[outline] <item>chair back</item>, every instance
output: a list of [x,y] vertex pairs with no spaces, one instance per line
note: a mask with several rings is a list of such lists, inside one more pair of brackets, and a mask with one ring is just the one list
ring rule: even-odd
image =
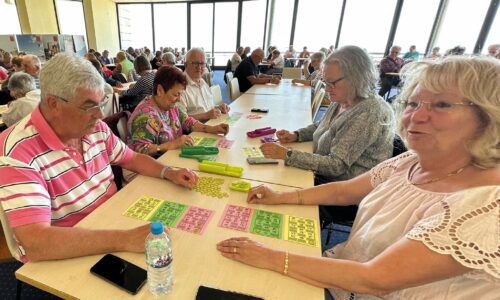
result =
[[225,80],[226,84],[230,82],[229,81],[226,75],[227,75],[227,73],[231,72],[232,74],[232,64],[230,59],[228,59],[225,70],[224,71],[224,82]]
[[302,75],[302,70],[301,68],[285,67],[282,72],[282,78],[285,79],[301,79]]
[[20,256],[19,249],[16,240],[14,239],[14,235],[12,231],[12,229],[9,224],[4,210],[2,205],[0,203],[0,220],[2,225],[5,238],[9,250],[11,254],[16,260],[21,261]]
[[114,114],[103,119],[103,120],[108,126],[116,136],[117,136],[125,142],[127,134],[127,123],[130,116],[130,112],[126,111],[121,111],[119,112]]
[[227,72],[225,75],[226,79],[226,83],[230,84],[228,83],[233,79],[234,75],[233,72]]
[[110,116],[120,111],[119,98],[119,94],[117,93],[113,93],[111,94],[107,94],[105,97],[107,102],[105,107],[103,109],[103,113],[105,118]]
[[214,85],[212,86],[211,87],[211,91],[213,96],[214,102],[215,105],[219,105],[223,103],[222,95],[220,86],[218,85]]
[[231,101],[233,101],[235,100],[241,95],[239,87],[238,78],[232,78],[230,82],[230,95]]
[[320,80],[317,80],[313,90],[312,97],[314,97],[317,92],[322,88],[325,88],[325,84]]
[[321,105],[325,92],[324,88],[321,88],[314,96],[312,104],[312,120],[314,120],[321,106]]

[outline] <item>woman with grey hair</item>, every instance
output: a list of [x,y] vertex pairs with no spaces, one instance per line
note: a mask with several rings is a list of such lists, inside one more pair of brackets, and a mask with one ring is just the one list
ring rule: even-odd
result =
[[165,52],[162,56],[162,65],[166,66],[170,66],[175,67],[176,62],[176,58],[174,54],[171,52]]
[[[313,86],[320,77],[321,69],[323,62],[325,58],[325,54],[322,52],[316,52],[311,55],[310,60],[305,60],[303,66],[303,71],[305,80],[297,79],[293,79],[291,83],[299,83],[303,84],[307,86]],[[309,71],[309,64],[313,67],[314,70],[311,74]]]
[[437,60],[417,61],[403,67],[402,76],[405,83],[399,96],[400,134],[411,150],[376,166],[368,172],[351,180],[327,184],[304,190],[280,193],[263,186],[255,187],[249,192],[247,200],[251,204],[359,205],[359,210],[348,240],[325,252],[323,258],[303,256],[269,248],[246,238],[233,238],[219,243],[218,248],[225,257],[264,269],[272,270],[316,286],[329,288],[335,299],[441,299],[446,300],[497,299],[500,294],[500,242],[498,229],[500,200],[500,88],[500,61],[491,58],[455,56]]
[[365,172],[392,155],[392,142],[394,137],[393,124],[394,119],[392,109],[383,99],[374,93],[377,77],[377,73],[370,58],[365,51],[356,46],[345,46],[337,50],[325,60],[324,77],[327,92],[332,103],[321,121],[295,131],[281,130],[277,132],[278,139],[282,143],[313,141],[314,149],[312,154],[285,147],[276,143],[266,143],[260,147],[267,158],[284,159],[286,165],[314,171],[316,184],[349,179]]
[[129,111],[132,112],[139,102],[145,98],[153,93],[153,83],[156,72],[156,70],[152,70],[151,64],[145,56],[141,55],[134,60],[134,66],[136,73],[140,75],[139,79],[136,83],[131,85],[128,90],[122,90],[114,88],[115,92],[118,92],[122,98],[120,100]]
[[6,126],[10,127],[17,122],[32,112],[39,103],[40,101],[40,90],[36,88],[35,79],[30,75],[23,72],[18,72],[13,74],[9,82],[8,87],[11,95],[15,100],[11,101],[8,106],[8,110],[2,114],[2,119]]

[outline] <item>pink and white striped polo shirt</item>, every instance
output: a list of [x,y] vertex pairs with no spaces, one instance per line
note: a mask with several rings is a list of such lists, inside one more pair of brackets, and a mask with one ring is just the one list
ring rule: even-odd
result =
[[29,115],[0,135],[0,201],[12,228],[23,225],[41,222],[49,222],[54,226],[73,226],[113,195],[116,191],[116,186],[110,164],[122,164],[131,159],[134,154],[120,139],[115,136],[103,121],[98,122],[93,133],[83,137],[83,156],[74,148],[64,146],[43,116],[38,107]]

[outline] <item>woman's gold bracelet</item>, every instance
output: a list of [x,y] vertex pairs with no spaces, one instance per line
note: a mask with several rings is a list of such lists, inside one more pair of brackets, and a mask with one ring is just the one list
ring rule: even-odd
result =
[[286,275],[288,274],[289,262],[289,255],[288,251],[285,251],[284,267],[283,274]]
[[303,199],[301,195],[300,190],[296,190],[297,194],[297,204],[299,205],[303,205]]

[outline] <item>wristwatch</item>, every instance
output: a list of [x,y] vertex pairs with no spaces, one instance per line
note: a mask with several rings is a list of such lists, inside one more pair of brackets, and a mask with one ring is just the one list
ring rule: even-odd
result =
[[286,159],[289,159],[292,154],[292,149],[290,148],[289,147],[286,153]]
[[161,154],[161,150],[160,145],[156,145],[156,154],[159,155]]

